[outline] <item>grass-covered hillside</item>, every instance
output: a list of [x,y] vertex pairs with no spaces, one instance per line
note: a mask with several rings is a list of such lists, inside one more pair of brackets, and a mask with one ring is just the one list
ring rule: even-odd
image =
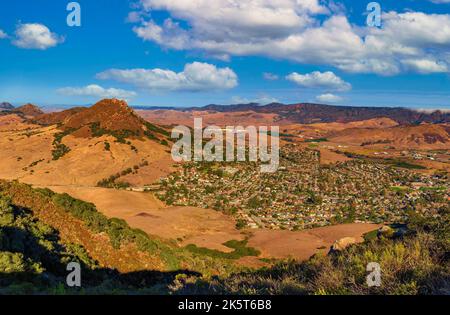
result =
[[[139,230],[130,228],[123,220],[107,218],[96,210],[94,205],[73,198],[66,194],[56,194],[46,189],[34,189],[27,185],[16,182],[0,181],[0,293],[97,293],[169,293],[168,285],[180,274],[207,276],[214,274],[226,274],[234,270],[234,265],[230,260],[216,258],[177,247],[169,241],[165,241],[150,236]],[[65,286],[67,274],[66,267],[69,262],[79,262],[82,267],[82,290],[70,289]]]
[[[200,248],[179,248],[170,242],[149,236],[140,230],[132,229],[122,220],[107,218],[97,211],[94,205],[75,199],[65,194],[56,194],[46,189],[34,189],[27,185],[16,182],[0,181],[0,294],[105,294],[110,293],[131,294],[450,294],[450,209],[448,205],[436,210],[438,215],[426,216],[410,211],[406,229],[396,233],[388,231],[378,235],[368,235],[365,244],[354,245],[342,251],[326,255],[318,255],[305,262],[284,262],[256,271],[244,271],[234,266],[233,259],[244,256],[259,255],[241,243],[227,244],[236,251],[228,255],[219,255],[213,251]],[[66,267],[69,262],[78,262],[82,267],[82,289],[75,289],[66,287]],[[369,288],[366,284],[366,267],[369,262],[379,262],[382,270],[382,285],[378,288]]]

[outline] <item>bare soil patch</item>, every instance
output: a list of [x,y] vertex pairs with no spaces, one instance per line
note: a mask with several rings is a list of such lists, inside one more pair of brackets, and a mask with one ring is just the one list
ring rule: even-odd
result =
[[325,165],[330,164],[334,164],[340,162],[345,162],[351,160],[351,158],[349,158],[343,154],[339,154],[332,151],[328,149],[321,147],[319,148],[320,154],[320,163]]
[[309,230],[295,232],[291,231],[275,230],[255,230],[247,245],[259,249],[262,253],[261,257],[268,258],[277,258],[282,259],[291,258],[299,260],[305,260],[319,252],[327,252],[334,241],[346,237],[354,237],[357,241],[362,242],[364,234],[380,227],[382,225],[360,223],[344,224],[340,225],[316,228]]

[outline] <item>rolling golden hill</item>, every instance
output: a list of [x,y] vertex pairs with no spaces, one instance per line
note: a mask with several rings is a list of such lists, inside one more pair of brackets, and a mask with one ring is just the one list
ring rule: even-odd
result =
[[[0,141],[0,157],[2,165],[0,169],[0,178],[11,179],[19,179],[24,182],[40,185],[71,185],[94,186],[101,180],[139,165],[139,171],[135,170],[126,179],[135,185],[150,184],[172,170],[172,162],[168,149],[167,131],[143,120],[124,102],[116,100],[103,100],[89,108],[76,108],[58,113],[40,114],[28,122],[13,114],[2,117],[4,124]],[[24,125],[29,126],[25,130]]]
[[431,149],[450,149],[450,126],[446,124],[422,124],[415,126],[397,126],[386,128],[377,129],[369,128],[353,128],[347,129],[334,133],[330,138],[331,141],[363,146],[380,144],[389,145],[399,149],[405,149],[412,148],[428,150]]

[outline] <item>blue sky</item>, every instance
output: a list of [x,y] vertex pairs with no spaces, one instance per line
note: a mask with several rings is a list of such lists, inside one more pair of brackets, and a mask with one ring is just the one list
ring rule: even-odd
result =
[[263,103],[278,101],[286,103],[315,102],[343,105],[396,106],[450,109],[450,2],[445,0],[431,0],[379,1],[383,12],[381,28],[366,27],[367,1],[248,0],[245,5],[235,6],[224,0],[167,1],[163,0],[80,0],[82,27],[69,27],[66,22],[68,0],[0,1],[0,101],[8,101],[17,105],[28,102],[44,105],[78,105],[91,104],[104,97],[114,96],[126,98],[132,105],[167,106],[200,106],[212,103],[225,104],[255,101]]

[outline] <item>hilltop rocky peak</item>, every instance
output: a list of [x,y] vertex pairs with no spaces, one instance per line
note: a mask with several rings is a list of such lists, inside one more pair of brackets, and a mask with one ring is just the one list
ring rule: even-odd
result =
[[44,114],[44,112],[37,106],[33,104],[29,103],[26,104],[21,106],[15,109],[15,111],[19,112],[26,116],[30,116],[35,117]]
[[131,107],[129,107],[126,101],[113,98],[114,99],[105,99],[101,100],[95,104],[90,108],[95,109],[104,109],[102,110],[109,109],[113,109],[120,110],[124,109],[131,112],[133,111]]
[[98,124],[98,127],[109,130],[129,130],[135,132],[139,132],[143,130],[143,121],[125,101],[114,99],[104,99],[95,104],[91,107],[87,108],[67,117],[63,122],[66,127],[73,128],[80,128],[80,127],[92,124]]

